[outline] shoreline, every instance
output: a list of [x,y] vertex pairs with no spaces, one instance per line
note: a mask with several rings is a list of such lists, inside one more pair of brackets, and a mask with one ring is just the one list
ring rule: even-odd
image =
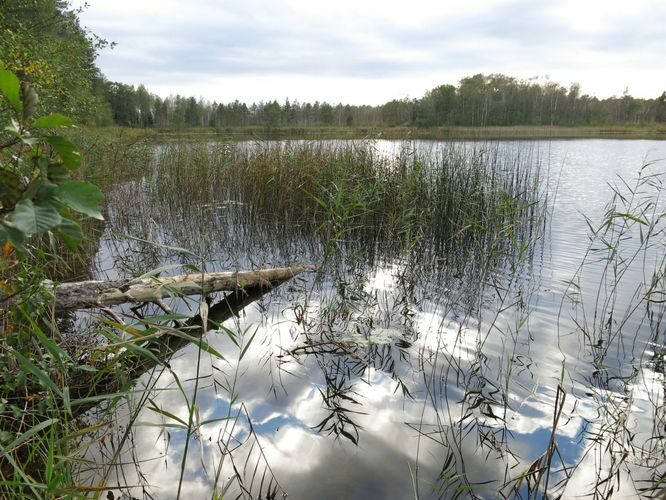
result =
[[82,127],[84,130],[127,134],[134,134],[138,137],[152,138],[158,141],[174,139],[189,139],[194,140],[204,138],[219,140],[357,140],[367,139],[406,140],[536,140],[607,139],[646,140],[666,140],[666,124],[641,127],[611,126],[585,127],[535,126],[460,127],[436,127],[432,128],[400,127],[332,127],[320,126],[267,128],[261,127],[205,128],[159,129],[144,129],[120,127]]

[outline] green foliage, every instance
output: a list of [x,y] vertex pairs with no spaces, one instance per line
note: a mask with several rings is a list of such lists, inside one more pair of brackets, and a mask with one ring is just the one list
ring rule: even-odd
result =
[[10,122],[0,144],[0,177],[4,181],[0,190],[0,246],[10,242],[16,248],[23,249],[26,238],[50,232],[58,233],[69,247],[74,246],[82,242],[82,234],[75,213],[102,220],[100,204],[103,197],[98,188],[87,182],[71,179],[69,174],[80,166],[81,159],[75,145],[60,135],[48,135],[47,129],[72,126],[71,119],[59,114],[53,114],[37,118],[32,117],[38,97],[30,85],[21,87],[18,78],[8,70],[0,69],[0,90]]
[[80,119],[91,117],[100,102],[94,91],[94,82],[99,72],[94,63],[97,51],[108,45],[106,41],[88,32],[79,25],[78,10],[71,10],[67,2],[60,0],[14,0],[10,2],[3,2],[0,12],[0,64],[18,75],[21,81],[29,82],[44,98],[41,104],[41,112],[63,111]]
[[0,89],[3,93],[17,114],[22,112],[22,102],[20,96],[20,83],[16,75],[8,71],[0,71]]
[[49,315],[50,292],[43,285],[45,262],[50,261],[61,262],[56,255],[46,253],[39,238],[29,242],[31,238],[43,235],[59,236],[68,247],[76,247],[84,240],[76,213],[101,219],[100,202],[102,195],[93,184],[70,178],[81,162],[75,146],[62,136],[52,134],[49,129],[72,126],[72,121],[63,115],[55,114],[34,118],[39,99],[32,85],[21,82],[15,73],[0,67],[0,215],[0,337],[0,492],[2,498],[50,498],[78,496],[72,491],[70,440],[67,435],[73,428],[72,396],[69,381],[80,365],[61,344],[57,329]]
[[310,128],[354,126],[360,127],[377,126],[426,128],[460,126],[466,127],[505,126],[592,126],[623,125],[638,126],[666,120],[666,107],[663,96],[657,99],[633,98],[627,91],[621,96],[601,99],[582,93],[579,85],[574,83],[568,88],[552,81],[522,80],[500,74],[479,74],[462,79],[457,85],[440,85],[427,92],[419,99],[394,99],[380,106],[331,104],[326,102],[303,103],[286,101],[282,104],[275,100],[248,105],[236,101],[226,104],[177,95],[163,99],[151,93],[142,84],[137,87],[121,83],[98,80],[116,124],[131,127],[182,128],[216,128],[259,127],[274,134],[279,127],[301,127]]
[[662,123],[666,122],[666,92],[663,92],[657,101],[656,121]]

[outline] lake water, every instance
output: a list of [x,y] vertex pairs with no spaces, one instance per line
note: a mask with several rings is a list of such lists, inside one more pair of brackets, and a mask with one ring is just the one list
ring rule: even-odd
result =
[[[562,496],[637,496],[666,473],[663,358],[666,352],[663,316],[664,264],[663,201],[652,197],[654,205],[640,205],[650,196],[666,162],[658,162],[642,171],[646,181],[634,189],[635,180],[645,162],[666,158],[666,141],[569,140],[493,143],[493,148],[540,163],[542,193],[548,196],[546,222],[534,231],[530,248],[517,265],[500,264],[487,273],[466,275],[474,262],[437,266],[431,254],[419,265],[378,248],[360,258],[344,255],[318,272],[307,273],[278,288],[225,324],[235,337],[222,330],[207,333],[207,342],[226,357],[223,362],[188,345],[170,361],[170,370],[143,375],[137,386],[151,386],[156,412],[145,406],[120,445],[128,417],[120,409],[118,435],[88,457],[101,464],[113,459],[117,465],[106,471],[108,485],[130,486],[134,497],[175,498],[180,484],[182,498],[210,498],[215,488],[234,498],[421,498],[542,496],[544,491]],[[199,207],[173,198],[167,205],[150,197],[155,174],[116,187],[110,195],[106,227],[94,265],[97,275],[112,278],[189,260],[177,251],[118,236],[124,234],[165,245],[184,246],[204,259],[207,270],[271,267],[298,261],[320,264],[325,248],[295,227],[281,227],[271,219],[247,221],[232,200],[217,200]],[[196,391],[198,430],[190,438],[182,470],[187,432],[175,417],[185,420]],[[406,144],[377,140],[376,153],[390,157]],[[605,217],[615,225],[591,244],[590,233]],[[443,142],[407,143],[410,149],[435,151],[447,147]],[[626,202],[607,212],[614,185]],[[651,302],[643,299],[656,270],[657,274]],[[100,478],[99,469],[82,471],[83,479]],[[130,206],[120,201],[129,195],[138,201]],[[651,220],[661,222],[647,239]],[[621,241],[611,260],[607,258],[617,239]],[[460,148],[484,147],[477,143],[463,143]]]

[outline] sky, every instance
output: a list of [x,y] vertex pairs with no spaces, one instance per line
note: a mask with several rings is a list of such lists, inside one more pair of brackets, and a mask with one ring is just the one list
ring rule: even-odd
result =
[[[426,91],[444,83],[455,84],[462,78],[479,73],[500,73],[522,79],[533,78],[548,79],[567,86],[578,81],[583,92],[603,98],[628,92],[635,97],[657,98],[666,88],[666,0],[409,0],[187,0],[87,0],[88,6],[80,16],[82,25],[98,35],[116,43],[115,48],[102,50],[97,63],[108,79],[134,85],[142,84],[161,97],[178,94],[220,102],[238,100],[249,103],[276,99],[378,105],[393,99],[420,98]],[[82,6],[85,0],[72,0],[72,7]]]

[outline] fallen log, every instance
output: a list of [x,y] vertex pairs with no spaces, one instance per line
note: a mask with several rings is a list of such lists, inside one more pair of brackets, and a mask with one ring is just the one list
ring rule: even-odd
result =
[[228,291],[232,292],[251,289],[269,290],[274,286],[292,278],[309,268],[303,265],[283,268],[273,268],[250,271],[187,274],[165,277],[147,277],[130,280],[112,281],[85,281],[59,284],[54,287],[55,303],[55,311],[105,307],[126,303],[159,302],[166,297],[174,297],[194,295],[203,295],[220,291]]
[[[131,380],[135,380],[144,373],[160,365],[167,366],[172,355],[207,332],[218,328],[220,324],[230,318],[239,314],[241,310],[266,294],[273,288],[289,280],[310,267],[299,267],[269,269],[249,272],[229,273],[208,273],[215,277],[215,286],[225,286],[228,291],[223,298],[209,308],[205,316],[197,315],[179,327],[161,327],[163,334],[140,344],[141,352],[125,350],[121,355],[108,360],[108,364],[115,363],[117,368],[112,370],[107,369],[91,378],[89,372],[83,372],[70,379],[69,391],[74,415],[80,415],[106,399],[105,395],[114,395]],[[184,277],[194,275],[184,275],[167,278],[159,278],[171,284],[173,279],[187,290],[196,290],[184,284],[191,282]],[[202,288],[200,280],[200,286],[194,294],[200,293],[203,288],[208,289],[209,284]],[[158,297],[146,295],[137,295],[141,297]],[[143,283],[133,285],[148,286]],[[93,282],[80,282],[88,285]],[[160,290],[159,285],[155,283],[156,288]],[[74,283],[69,283],[75,290]],[[151,323],[147,319],[146,326]],[[95,307],[89,304],[85,307]]]

